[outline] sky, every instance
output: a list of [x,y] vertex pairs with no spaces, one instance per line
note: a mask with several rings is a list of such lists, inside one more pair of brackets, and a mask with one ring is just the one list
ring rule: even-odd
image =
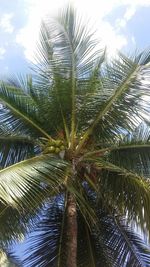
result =
[[91,28],[97,31],[97,37],[100,42],[101,46],[107,46],[109,56],[115,56],[117,50],[120,50],[126,53],[130,54],[136,50],[140,51],[150,46],[150,37],[149,33],[150,17],[150,0],[87,0],[72,0],[68,1],[64,0],[0,0],[0,76],[8,76],[13,74],[30,73],[30,67],[32,62],[35,62],[35,55],[41,21],[42,19],[54,16],[60,8],[71,2],[88,25]]

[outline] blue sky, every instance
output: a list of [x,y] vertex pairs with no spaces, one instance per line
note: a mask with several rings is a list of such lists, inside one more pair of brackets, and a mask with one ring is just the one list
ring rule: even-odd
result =
[[[29,66],[31,62],[35,62],[35,57],[36,45],[38,38],[38,32],[40,25],[41,19],[45,18],[47,15],[52,16],[60,8],[65,5],[68,1],[62,0],[0,0],[0,76],[30,72]],[[150,45],[149,24],[150,26],[150,0],[104,0],[106,1],[96,0],[89,1],[83,0],[70,0],[84,18],[90,18],[89,26],[97,29],[97,38],[101,39],[101,45],[106,45],[108,48],[108,52],[109,56],[114,56],[117,49],[130,53],[136,49],[144,49]]]

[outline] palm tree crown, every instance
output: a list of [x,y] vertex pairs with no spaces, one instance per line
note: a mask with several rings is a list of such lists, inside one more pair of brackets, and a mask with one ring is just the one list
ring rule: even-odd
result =
[[97,41],[93,40],[93,36],[82,23],[72,8],[68,7],[54,20],[42,24],[37,56],[37,63],[34,67],[35,73],[31,76],[8,79],[0,84],[0,100],[3,106],[0,110],[0,151],[1,155],[0,186],[0,232],[1,248],[3,249],[14,240],[20,240],[23,235],[34,228],[34,234],[30,237],[27,256],[22,266],[40,267],[80,267],[135,266],[139,267],[150,266],[150,250],[143,240],[134,231],[136,224],[145,235],[149,236],[150,226],[150,194],[149,169],[150,157],[149,104],[150,90],[149,75],[150,71],[149,58],[149,50],[132,57],[128,57],[120,53],[111,61],[106,59],[106,51],[96,49]]

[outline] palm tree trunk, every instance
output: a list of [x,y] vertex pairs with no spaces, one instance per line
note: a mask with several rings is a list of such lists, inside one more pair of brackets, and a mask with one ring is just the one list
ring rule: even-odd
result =
[[77,216],[76,203],[73,195],[71,194],[68,195],[67,212],[67,260],[66,267],[77,267]]

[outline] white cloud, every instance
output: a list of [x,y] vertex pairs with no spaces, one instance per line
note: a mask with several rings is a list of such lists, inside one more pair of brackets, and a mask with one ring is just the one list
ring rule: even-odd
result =
[[100,26],[101,27],[100,30],[99,35],[101,39],[101,43],[103,47],[106,46],[107,46],[107,51],[108,57],[112,57],[115,56],[117,50],[119,50],[125,46],[127,45],[127,40],[125,36],[121,34],[117,34],[112,26],[107,22],[102,22]]
[[123,18],[119,19],[116,20],[116,27],[119,28],[124,28],[128,22],[128,21],[132,19],[136,13],[137,9],[143,6],[143,7],[150,6],[150,0],[134,0],[130,1],[126,0],[122,0],[121,2],[120,0],[120,3],[126,5],[127,7],[125,13],[124,12]]
[[1,28],[4,32],[8,33],[12,33],[14,30],[14,28],[12,24],[11,23],[11,19],[13,18],[14,14],[12,13],[6,13],[8,14],[3,14],[0,20],[0,30]]
[[6,52],[6,50],[2,47],[0,47],[0,59],[3,59],[4,55]]
[[[71,4],[72,2],[77,9],[77,10],[82,16],[84,18],[90,18],[90,22],[87,22],[91,25],[93,25],[94,29],[97,28],[99,38],[103,40],[103,44],[107,46],[109,51],[109,55],[114,55],[117,49],[122,49],[127,43],[127,39],[125,35],[120,34],[118,30],[126,26],[127,22],[133,17],[138,7],[143,6],[150,6],[150,0],[104,0],[106,1],[92,0],[89,1],[85,0],[70,0]],[[24,47],[24,52],[27,59],[33,61],[34,59],[34,54],[38,38],[41,19],[45,17],[48,13],[50,17],[56,10],[64,6],[68,1],[66,0],[24,0],[27,8],[26,11],[28,15],[28,22],[26,26],[20,30],[15,41]],[[117,21],[115,28],[109,23],[104,20],[104,17],[109,14],[115,8],[121,6],[125,6],[126,10],[123,18]]]
[[128,21],[134,16],[136,11],[136,7],[133,5],[132,7],[132,5],[128,8],[127,9],[124,15],[124,19],[127,21]]
[[116,20],[116,24],[117,28],[124,28],[129,20],[131,20],[134,15],[135,15],[137,7],[133,5],[129,6],[128,6],[124,15],[123,18],[119,19]]

